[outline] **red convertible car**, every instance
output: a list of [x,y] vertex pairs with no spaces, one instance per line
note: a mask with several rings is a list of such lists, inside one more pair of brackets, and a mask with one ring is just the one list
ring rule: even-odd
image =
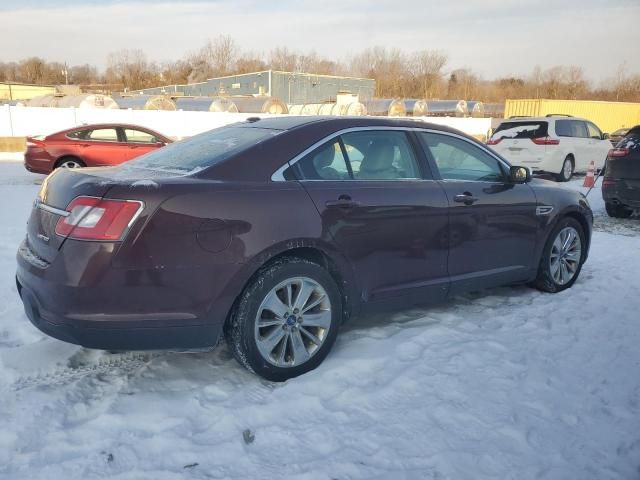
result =
[[98,124],[80,126],[45,136],[27,137],[24,165],[30,172],[47,174],[59,167],[73,168],[103,166],[111,166],[119,164],[162,147],[173,141],[159,133],[144,127],[124,124]]

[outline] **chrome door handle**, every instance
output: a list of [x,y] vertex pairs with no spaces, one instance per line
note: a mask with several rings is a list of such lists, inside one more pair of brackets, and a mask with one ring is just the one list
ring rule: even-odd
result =
[[458,194],[454,196],[454,201],[458,203],[463,203],[466,205],[471,205],[480,199],[477,198],[468,193],[463,193],[465,194]]
[[357,207],[361,205],[361,203],[353,200],[349,195],[340,195],[337,200],[330,200],[325,202],[325,207],[335,207],[345,209],[349,209]]

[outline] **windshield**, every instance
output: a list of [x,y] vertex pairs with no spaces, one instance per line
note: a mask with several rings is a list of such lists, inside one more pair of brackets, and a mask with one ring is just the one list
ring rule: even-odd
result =
[[281,131],[268,129],[243,126],[236,124],[208,131],[182,141],[174,143],[128,162],[128,166],[134,168],[158,170],[173,172],[181,174],[189,174],[194,173],[217,164],[242,151],[279,133]]
[[494,140],[499,138],[506,139],[535,138],[546,137],[548,134],[548,122],[530,122],[522,121],[520,122],[504,122],[497,127],[492,137]]

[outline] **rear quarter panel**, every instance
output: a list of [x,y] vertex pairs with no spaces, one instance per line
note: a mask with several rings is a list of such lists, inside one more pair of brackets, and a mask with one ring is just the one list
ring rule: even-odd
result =
[[146,181],[132,186],[117,185],[109,191],[107,197],[140,200],[145,201],[145,209],[114,258],[113,267],[133,271],[133,282],[152,282],[161,287],[180,291],[185,302],[192,304],[183,306],[198,315],[216,320],[224,321],[236,298],[252,275],[271,258],[285,251],[300,247],[314,247],[324,252],[337,262],[341,261],[328,239],[323,238],[323,230],[319,215],[304,189],[296,182],[238,183],[191,179],[188,185],[178,181],[174,184],[163,184],[156,187]]

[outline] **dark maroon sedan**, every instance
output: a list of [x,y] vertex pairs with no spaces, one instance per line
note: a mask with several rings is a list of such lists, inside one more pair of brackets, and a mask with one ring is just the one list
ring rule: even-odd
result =
[[122,124],[95,124],[78,127],[65,130],[45,136],[27,137],[24,164],[26,169],[35,173],[49,173],[58,167],[73,168],[117,165],[162,147],[173,141],[163,135],[147,128],[134,125]]
[[45,179],[29,221],[27,236],[18,253],[17,284],[29,319],[46,334],[87,347],[114,350],[143,349],[199,349],[213,347],[223,333],[239,362],[266,379],[285,380],[313,369],[328,355],[342,322],[363,311],[440,301],[466,291],[507,284],[530,283],[549,293],[572,287],[588,254],[593,216],[584,195],[532,177],[527,169],[513,166],[476,140],[450,128],[405,120],[360,118],[283,117],[271,119],[253,119],[207,132],[111,169],[58,170]]

